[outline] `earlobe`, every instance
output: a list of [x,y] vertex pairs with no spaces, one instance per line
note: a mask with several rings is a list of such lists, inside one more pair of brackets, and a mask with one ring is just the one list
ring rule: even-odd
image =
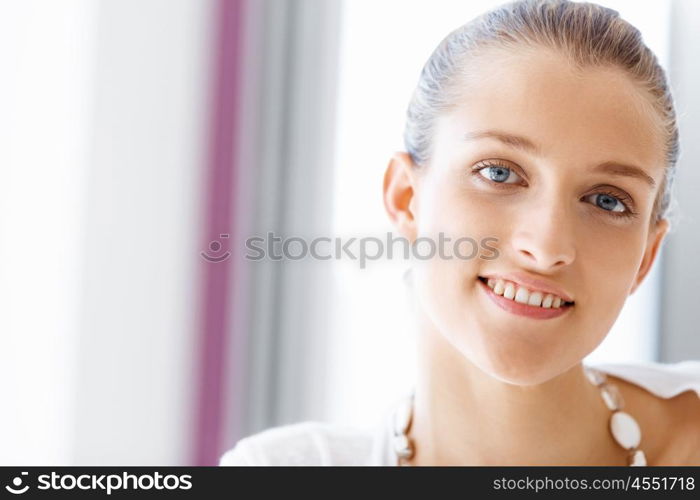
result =
[[410,241],[414,241],[416,237],[416,221],[415,217],[416,201],[413,170],[414,166],[409,154],[405,152],[397,152],[390,159],[384,175],[383,186],[383,199],[385,208],[390,219],[399,232]]
[[664,239],[669,229],[669,224],[667,219],[661,219],[650,231],[644,256],[643,257],[633,286],[629,294],[632,295],[643,281],[655,261]]

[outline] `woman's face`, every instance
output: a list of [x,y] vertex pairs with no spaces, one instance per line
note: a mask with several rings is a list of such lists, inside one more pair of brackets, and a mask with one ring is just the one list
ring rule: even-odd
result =
[[[513,55],[495,54],[480,60],[476,77],[465,84],[456,108],[436,122],[431,161],[426,169],[411,174],[413,195],[410,203],[415,237],[428,237],[438,241],[440,232],[452,242],[467,237],[480,244],[479,255],[472,259],[458,258],[448,242],[445,252],[456,257],[419,260],[413,276],[420,307],[441,334],[476,365],[500,380],[527,385],[545,381],[571,368],[599,345],[612,326],[624,303],[650,268],[667,227],[666,222],[650,225],[653,204],[662,182],[664,155],[661,136],[645,96],[622,71],[614,69],[587,69],[577,74],[562,57],[542,49]],[[547,317],[554,309],[526,304],[541,298],[522,292],[514,299],[494,297],[492,289],[478,278],[508,275],[515,293],[521,284],[529,292],[557,290],[574,302],[556,317]],[[465,242],[460,255],[469,256],[473,247]],[[527,278],[542,281],[533,285]]]

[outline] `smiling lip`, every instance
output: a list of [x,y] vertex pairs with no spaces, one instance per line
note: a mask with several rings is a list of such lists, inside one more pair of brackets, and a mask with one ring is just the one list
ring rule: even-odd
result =
[[526,288],[531,291],[537,291],[545,293],[550,293],[559,296],[564,302],[573,302],[573,298],[564,290],[555,284],[547,281],[536,279],[523,273],[515,272],[517,273],[499,274],[500,273],[484,275],[482,277],[494,279],[500,279],[513,282]]
[[549,319],[561,316],[573,308],[573,305],[563,305],[558,308],[546,308],[519,303],[496,294],[493,291],[483,280],[477,279],[479,285],[493,302],[504,310],[514,314],[535,319]]

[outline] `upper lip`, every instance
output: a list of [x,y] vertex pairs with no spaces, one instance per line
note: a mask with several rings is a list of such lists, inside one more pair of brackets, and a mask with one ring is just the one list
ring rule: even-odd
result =
[[532,291],[539,291],[554,294],[568,302],[573,302],[574,299],[565,290],[555,283],[533,277],[527,274],[520,272],[514,272],[512,273],[495,273],[482,275],[483,277],[493,279],[501,279],[513,282],[527,288]]

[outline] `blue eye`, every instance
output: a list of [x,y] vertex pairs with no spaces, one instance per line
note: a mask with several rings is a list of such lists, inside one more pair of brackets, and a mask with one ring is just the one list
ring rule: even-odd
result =
[[[479,169],[478,172],[481,176],[489,180],[497,183],[508,184],[517,182],[521,178],[510,168],[498,165],[491,165]],[[515,177],[514,181],[507,182],[512,173]]]
[[598,193],[593,195],[596,199],[595,204],[599,207],[607,211],[618,212],[623,212],[627,209],[620,200],[613,196],[603,193]]
[[621,198],[611,193],[595,193],[585,197],[584,199],[589,199],[593,198],[593,204],[598,207],[614,216],[631,216],[635,215],[629,207]]

